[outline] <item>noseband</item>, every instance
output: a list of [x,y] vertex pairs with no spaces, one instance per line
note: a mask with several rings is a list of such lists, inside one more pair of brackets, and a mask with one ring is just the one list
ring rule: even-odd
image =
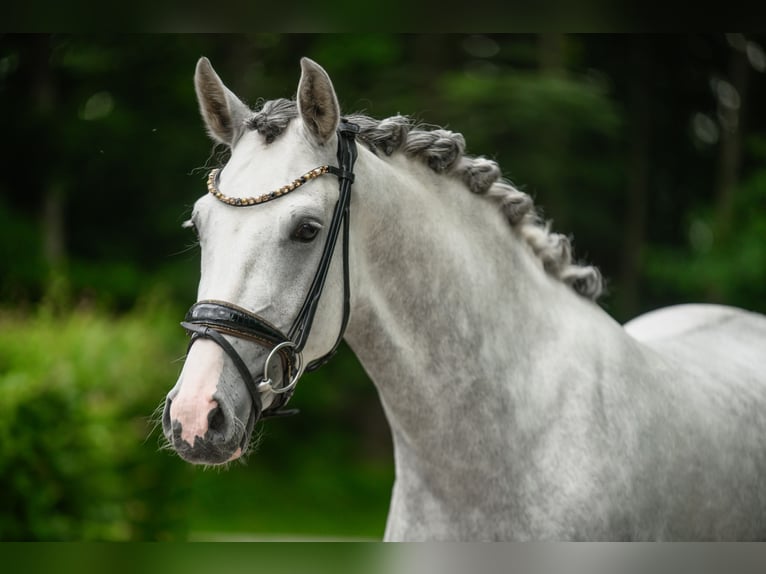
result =
[[[353,167],[357,156],[355,136],[360,130],[357,125],[342,119],[337,131],[338,141],[337,156],[339,167],[326,165],[318,167],[278,190],[257,197],[235,198],[224,195],[217,189],[218,169],[211,172],[208,181],[208,191],[219,200],[234,207],[247,207],[270,201],[288,193],[312,179],[328,174],[337,175],[339,182],[339,198],[336,204],[319,264],[304,302],[287,334],[261,317],[228,302],[209,300],[199,301],[192,306],[181,324],[191,335],[189,347],[199,338],[207,338],[217,343],[232,360],[250,393],[255,411],[255,418],[291,415],[297,413],[295,409],[282,409],[291,397],[298,380],[304,371],[313,371],[327,362],[335,354],[347,327],[350,307],[350,296],[348,255],[350,190],[354,179]],[[334,251],[341,229],[343,233],[343,266],[344,288],[343,316],[339,334],[331,350],[323,356],[304,366],[302,352],[308,339],[315,314],[327,277]],[[243,360],[224,335],[229,335],[257,343],[271,350],[264,365],[263,379],[257,383]],[[278,358],[282,368],[282,385],[275,385],[269,375],[272,362]],[[275,404],[263,411],[260,395],[266,389],[276,394]]]

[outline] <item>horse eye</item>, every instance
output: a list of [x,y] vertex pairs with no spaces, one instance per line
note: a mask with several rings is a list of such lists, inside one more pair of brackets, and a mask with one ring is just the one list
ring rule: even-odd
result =
[[313,222],[302,222],[296,229],[293,234],[293,239],[304,243],[308,243],[314,240],[322,227],[318,224]]

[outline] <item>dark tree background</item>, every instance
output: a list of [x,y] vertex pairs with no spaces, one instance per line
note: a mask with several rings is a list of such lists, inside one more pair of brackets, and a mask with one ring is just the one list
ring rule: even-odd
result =
[[[204,192],[204,175],[221,157],[203,131],[191,81],[197,57],[207,55],[227,85],[255,108],[265,99],[293,96],[299,75],[298,58],[308,55],[329,70],[345,112],[362,111],[380,118],[400,112],[465,134],[469,153],[496,158],[507,177],[532,195],[557,230],[573,235],[576,255],[600,267],[610,288],[601,305],[621,322],[657,306],[689,301],[722,302],[766,313],[766,114],[760,103],[766,100],[766,36],[739,34],[671,35],[542,35],[344,35],[0,35],[0,127],[3,137],[0,189],[0,309],[14,321],[0,321],[0,329],[31,332],[45,309],[51,330],[84,312],[108,321],[137,319],[148,331],[163,332],[195,299],[199,258],[191,236],[180,228],[194,200]],[[199,474],[164,460],[194,495],[185,530],[301,531],[301,521],[288,518],[308,512],[303,531],[376,535],[382,530],[391,478],[389,435],[374,390],[348,351],[310,378],[295,397],[304,411],[300,419],[271,426],[251,464],[221,475]],[[228,487],[238,494],[271,481],[302,491],[289,502],[271,503],[245,497],[224,504],[209,493]],[[26,367],[9,354],[0,358],[0,388]],[[31,528],[10,538],[61,538],[90,536],[74,529],[45,534]],[[361,507],[344,521],[322,515],[339,503]],[[183,333],[170,327],[164,342],[183,353]],[[172,384],[172,372],[163,388],[145,389],[157,403]],[[150,318],[139,311],[149,300],[164,310]],[[153,537],[155,532],[136,531],[126,537]],[[0,476],[14,472],[9,464],[0,467]],[[92,538],[121,538],[98,531]],[[13,432],[35,432],[21,424]],[[227,516],[214,516],[222,503]]]

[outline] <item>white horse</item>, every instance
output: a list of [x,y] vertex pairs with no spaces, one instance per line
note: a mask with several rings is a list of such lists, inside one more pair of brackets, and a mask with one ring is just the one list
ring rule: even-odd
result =
[[[226,88],[205,58],[197,63],[195,84],[201,112],[212,138],[231,147],[231,159],[210,181],[210,192],[196,202],[189,225],[197,230],[201,245],[199,299],[211,307],[191,312],[186,325],[197,333],[179,378],[167,398],[163,419],[164,435],[182,457],[194,463],[219,464],[243,455],[260,414],[281,405],[303,370],[298,358],[310,362],[330,352],[348,320],[344,337],[377,387],[393,436],[396,476],[385,534],[385,540],[765,539],[766,531],[766,317],[745,311],[717,305],[685,305],[652,312],[621,326],[593,302],[602,289],[598,270],[573,264],[568,241],[539,220],[529,197],[502,179],[494,161],[465,156],[462,136],[448,131],[419,129],[400,116],[377,121],[363,116],[348,117],[361,128],[350,201],[350,236],[333,250],[315,316],[301,345],[271,352],[299,315],[323,256],[339,195],[338,171],[293,181],[319,166],[335,166],[343,127],[336,94],[326,71],[304,58],[295,102],[275,99],[254,113]],[[351,289],[349,313],[344,314],[345,281]],[[259,329],[273,329],[275,339],[259,337]],[[257,205],[236,207],[236,199],[259,201]]]

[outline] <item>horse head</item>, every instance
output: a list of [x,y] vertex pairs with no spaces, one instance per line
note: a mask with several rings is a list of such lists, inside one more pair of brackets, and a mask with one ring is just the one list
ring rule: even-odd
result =
[[342,120],[335,91],[327,73],[316,62],[303,58],[296,102],[276,99],[254,113],[224,85],[206,58],[201,58],[196,66],[195,87],[201,113],[211,139],[230,148],[230,159],[222,169],[212,171],[208,180],[208,193],[196,202],[188,225],[197,233],[201,250],[201,273],[197,303],[191,308],[183,324],[193,337],[178,381],[167,396],[162,419],[164,435],[176,452],[188,462],[219,465],[241,457],[247,450],[255,424],[262,416],[281,413],[306,365],[316,366],[336,349],[348,317],[348,277],[343,268],[348,245],[333,249],[339,236],[348,236],[348,205],[355,153],[353,129]]

